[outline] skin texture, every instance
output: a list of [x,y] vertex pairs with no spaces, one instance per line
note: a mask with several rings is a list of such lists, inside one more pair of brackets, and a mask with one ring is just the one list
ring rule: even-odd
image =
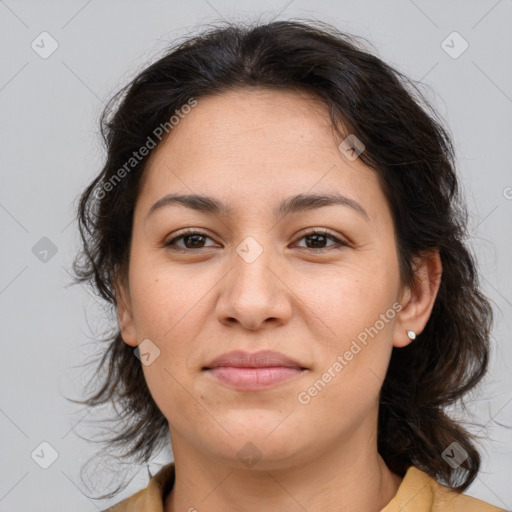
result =
[[[124,341],[134,347],[147,338],[159,348],[160,354],[144,371],[151,394],[169,423],[176,466],[176,483],[165,503],[165,512],[196,510],[219,511],[379,511],[393,498],[402,480],[389,470],[377,451],[378,396],[393,348],[410,344],[406,329],[420,333],[428,321],[439,285],[442,267],[437,251],[418,259],[417,282],[410,288],[401,285],[392,215],[375,173],[359,159],[351,161],[338,148],[325,106],[314,98],[291,91],[241,89],[199,99],[196,107],[185,116],[151,155],[136,206],[127,280],[117,282],[118,317]],[[252,352],[262,349],[276,350],[299,361],[307,371],[268,390],[241,391],[222,385],[201,369],[214,358],[235,348]],[[346,205],[331,205],[279,218],[273,215],[273,207],[295,193],[340,193],[360,203],[368,218]],[[402,306],[367,343],[306,405],[298,400],[299,393],[306,391],[348,350],[358,335],[392,309],[395,302]],[[206,213],[175,204],[147,214],[153,204],[168,193],[199,194],[215,197],[233,208],[229,215]],[[250,264],[236,251],[246,237],[252,237],[264,251]],[[163,246],[185,228],[194,228],[207,235],[203,239],[178,239],[173,248]],[[308,228],[326,229],[346,246],[325,237],[318,242],[304,236]],[[237,455],[242,448],[261,457],[251,468]]]

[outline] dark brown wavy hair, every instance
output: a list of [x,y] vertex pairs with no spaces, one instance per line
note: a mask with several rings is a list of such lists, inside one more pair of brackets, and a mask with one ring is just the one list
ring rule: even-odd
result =
[[[142,70],[129,84],[112,97],[101,115],[101,130],[107,153],[103,169],[81,195],[77,215],[83,246],[73,265],[75,283],[88,283],[115,310],[115,281],[126,278],[134,208],[149,155],[143,158],[108,191],[107,183],[151,137],[156,127],[164,123],[189,100],[248,86],[310,93],[327,105],[333,129],[341,136],[352,133],[366,145],[360,158],[376,172],[393,214],[402,283],[411,285],[416,277],[412,258],[438,248],[443,270],[439,291],[427,326],[414,342],[403,348],[394,348],[380,395],[378,430],[378,451],[391,469],[402,477],[411,464],[458,491],[465,491],[479,472],[480,457],[471,434],[445,412],[445,407],[463,402],[462,397],[479,383],[487,369],[492,312],[489,301],[480,291],[474,258],[467,245],[467,212],[456,178],[453,146],[441,120],[425,99],[419,85],[376,57],[362,39],[343,33],[322,21],[298,20],[263,23],[218,23],[172,45],[160,59]],[[133,348],[124,343],[117,324],[103,339],[92,382],[99,385],[86,400],[74,400],[91,408],[110,403],[118,413],[117,426],[103,442],[111,449],[122,451],[121,460],[131,458],[137,463],[145,463],[170,440],[167,420],[155,403],[146,384],[139,358],[135,357]],[[445,461],[442,453],[455,441],[468,455],[456,470]]]

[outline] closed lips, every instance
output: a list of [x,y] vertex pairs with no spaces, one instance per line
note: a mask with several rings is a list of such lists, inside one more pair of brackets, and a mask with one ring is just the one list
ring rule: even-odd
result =
[[280,353],[266,350],[254,353],[235,351],[224,354],[215,359],[203,368],[206,374],[222,385],[243,392],[257,392],[271,389],[296,377],[305,375],[309,370],[295,360]]
[[288,367],[300,369],[307,369],[297,361],[279,352],[266,350],[253,353],[241,351],[234,351],[223,354],[213,360],[202,369],[207,370],[218,367],[258,368],[273,367]]

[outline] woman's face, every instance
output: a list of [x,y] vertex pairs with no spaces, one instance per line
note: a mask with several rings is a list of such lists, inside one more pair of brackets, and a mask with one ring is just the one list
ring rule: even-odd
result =
[[[279,468],[307,460],[338,447],[355,454],[365,445],[375,445],[379,393],[393,347],[409,343],[405,329],[419,327],[404,324],[403,301],[410,297],[408,289],[401,286],[392,216],[375,172],[357,158],[340,150],[332,133],[327,108],[312,98],[292,92],[245,89],[199,99],[196,107],[183,117],[151,156],[135,211],[125,303],[117,303],[124,341],[135,348],[140,342],[145,377],[154,400],[168,420],[175,453],[189,450],[242,466],[250,455],[263,468]],[[263,370],[223,370],[239,382],[221,380],[222,371],[204,370],[213,359],[234,349],[252,353],[262,350],[276,351],[294,360],[303,370],[276,370],[289,377],[271,384],[264,380]],[[151,211],[153,205],[169,194],[206,196],[223,207],[214,210],[208,202],[165,202]],[[342,195],[348,199],[331,203],[306,200],[308,195]],[[199,234],[177,239],[185,229]],[[290,200],[295,196],[303,196],[304,201]]]

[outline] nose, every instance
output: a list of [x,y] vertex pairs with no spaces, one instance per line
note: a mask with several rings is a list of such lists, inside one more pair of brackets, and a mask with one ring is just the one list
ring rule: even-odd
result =
[[292,314],[291,291],[282,278],[282,272],[279,272],[279,266],[273,258],[269,250],[265,250],[253,261],[245,259],[237,253],[233,257],[233,263],[234,267],[221,282],[223,287],[217,305],[217,315],[220,322],[228,327],[238,324],[246,329],[254,331],[268,327],[282,325],[288,322]]

